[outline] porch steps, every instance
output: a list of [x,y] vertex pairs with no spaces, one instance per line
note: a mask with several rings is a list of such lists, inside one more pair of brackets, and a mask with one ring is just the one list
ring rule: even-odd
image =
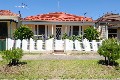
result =
[[54,54],[65,54],[64,51],[65,50],[54,50]]

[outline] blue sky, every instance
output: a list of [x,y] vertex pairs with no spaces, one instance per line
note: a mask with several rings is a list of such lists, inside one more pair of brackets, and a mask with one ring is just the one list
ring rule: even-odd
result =
[[[47,13],[52,12],[64,12],[72,14],[79,15],[83,16],[83,14],[87,12],[88,13],[84,16],[92,17],[94,19],[96,19],[103,15],[105,13],[113,11],[111,12],[116,13],[120,13],[120,0],[2,0],[0,3],[0,9],[3,10],[10,10],[15,13],[18,13],[18,11],[21,11],[22,15],[22,17],[24,17],[34,15]],[[21,6],[22,3],[26,4],[27,6],[28,4],[28,8],[19,8],[14,6]],[[58,6],[58,1],[59,3],[59,9]]]

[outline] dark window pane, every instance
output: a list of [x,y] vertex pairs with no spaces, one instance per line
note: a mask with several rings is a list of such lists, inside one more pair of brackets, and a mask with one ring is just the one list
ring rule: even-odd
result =
[[44,35],[45,33],[45,25],[39,25],[38,28],[38,35]]
[[108,29],[108,33],[117,33],[117,29]]
[[35,25],[35,35],[37,35],[37,25]]
[[56,27],[62,27],[62,25],[56,25]]
[[8,35],[8,33],[7,22],[0,22],[0,37],[2,38],[3,37],[7,37]]
[[77,35],[75,36],[79,35],[79,26],[73,26],[73,35]]
[[117,34],[108,34],[108,38],[116,38],[117,36]]

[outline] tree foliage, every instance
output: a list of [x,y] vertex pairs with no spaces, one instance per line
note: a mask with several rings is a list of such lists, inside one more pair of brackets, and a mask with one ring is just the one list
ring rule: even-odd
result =
[[83,37],[89,40],[89,41],[93,40],[97,40],[99,38],[99,34],[96,29],[95,29],[92,27],[87,27],[89,28],[85,29]]
[[108,65],[112,62],[116,62],[114,61],[120,58],[120,43],[117,39],[111,38],[112,39],[107,39],[103,41],[101,46],[99,47],[98,52],[99,54],[105,57],[105,63],[106,61]]
[[2,58],[8,61],[10,65],[17,65],[19,61],[22,57],[23,56],[23,52],[22,49],[17,48],[17,49],[8,50],[0,52],[2,53]]
[[21,25],[21,27],[19,27],[19,28],[15,30],[14,35],[15,40],[16,39],[20,39],[22,41],[24,39],[29,39],[33,37],[33,33],[31,29],[25,25]]

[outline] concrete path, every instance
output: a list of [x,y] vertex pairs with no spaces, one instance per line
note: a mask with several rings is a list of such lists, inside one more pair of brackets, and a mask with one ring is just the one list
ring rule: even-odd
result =
[[101,56],[97,55],[72,55],[58,54],[53,55],[55,54],[44,54],[42,55],[24,55],[22,59],[25,60],[85,60],[98,59],[105,59]]
[[[32,54],[28,55],[30,54],[25,54],[22,58],[22,60],[92,60],[96,59],[100,60],[101,59],[105,59],[103,57],[98,55],[94,55],[90,54],[91,55],[73,55],[59,54],[41,54],[43,55],[37,54],[32,55],[34,54]],[[2,60],[1,56],[0,59],[1,60]]]

